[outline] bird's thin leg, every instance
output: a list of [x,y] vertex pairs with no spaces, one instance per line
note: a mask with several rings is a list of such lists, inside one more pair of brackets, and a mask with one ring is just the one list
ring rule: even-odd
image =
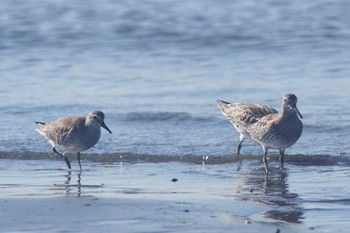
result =
[[80,169],[81,172],[82,170],[80,159],[80,152],[77,153],[77,158]]
[[245,140],[241,139],[238,144],[237,147],[237,151],[236,152],[237,156],[239,156],[243,141]]
[[245,138],[244,138],[243,134],[240,134],[240,140],[237,146],[237,149],[236,152],[238,158],[239,156],[242,145],[243,142]]
[[52,148],[52,149],[54,153],[58,154],[59,155],[64,158],[66,163],[69,170],[71,169],[71,166],[68,158],[62,154],[57,151],[55,147]]
[[265,147],[264,150],[263,161],[266,173],[268,173],[267,160],[267,150]]
[[284,169],[284,153],[285,151],[284,150],[280,150],[280,157],[281,171],[285,170]]

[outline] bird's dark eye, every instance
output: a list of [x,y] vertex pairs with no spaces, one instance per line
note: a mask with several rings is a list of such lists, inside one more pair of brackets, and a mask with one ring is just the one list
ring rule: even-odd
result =
[[92,117],[96,120],[98,118],[95,116]]

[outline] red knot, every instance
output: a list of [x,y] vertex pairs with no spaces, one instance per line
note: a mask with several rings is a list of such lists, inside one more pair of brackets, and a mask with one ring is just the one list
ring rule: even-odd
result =
[[68,152],[77,153],[77,158],[79,165],[80,170],[82,170],[80,159],[80,152],[85,151],[93,147],[99,140],[101,135],[101,131],[100,127],[102,127],[110,133],[113,133],[111,131],[104,122],[105,117],[103,112],[99,111],[94,111],[85,116],[71,116],[60,118],[53,122],[49,123],[39,122],[35,122],[37,125],[36,131],[38,132],[47,138],[52,147],[53,152],[63,157],[67,165],[68,169],[72,169],[68,158],[63,154],[59,153],[56,149],[59,149]]

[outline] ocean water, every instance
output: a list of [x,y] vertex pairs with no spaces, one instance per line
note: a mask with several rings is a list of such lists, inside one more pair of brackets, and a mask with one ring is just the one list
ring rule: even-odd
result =
[[[100,109],[106,114],[105,122],[112,131],[111,135],[104,131],[99,143],[87,152],[86,159],[94,161],[92,154],[99,154],[99,161],[119,161],[123,158],[169,161],[178,161],[180,157],[194,162],[233,163],[239,162],[233,159],[239,135],[216,107],[216,98],[232,102],[256,102],[268,104],[279,110],[283,94],[291,92],[299,96],[298,108],[303,116],[304,129],[301,139],[287,151],[286,166],[292,174],[305,168],[303,172],[316,179],[324,174],[324,166],[329,166],[332,171],[332,177],[343,176],[350,163],[350,109],[348,105],[350,98],[350,42],[350,27],[349,2],[344,0],[298,1],[287,2],[275,0],[265,1],[250,0],[246,1],[173,1],[143,0],[135,2],[126,0],[118,1],[105,0],[95,1],[19,1],[5,0],[0,3],[0,112],[2,116],[0,123],[0,153],[3,158],[22,159],[50,159],[51,151],[48,142],[35,131],[34,121],[52,121],[60,117],[70,115],[84,115],[93,110]],[[245,166],[259,168],[262,151],[260,146],[251,142],[244,142],[242,150],[243,158],[249,161]],[[348,206],[350,201],[341,202],[349,192],[350,186],[335,179],[324,181],[324,185],[333,181],[344,188],[344,197],[334,199],[337,204]],[[317,198],[310,192],[310,198]]]

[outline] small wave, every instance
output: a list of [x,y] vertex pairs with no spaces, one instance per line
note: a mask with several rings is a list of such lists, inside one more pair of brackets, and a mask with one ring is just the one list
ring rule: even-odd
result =
[[[228,155],[180,155],[176,156],[172,155],[143,154],[125,153],[103,153],[101,154],[93,153],[91,154],[84,154],[82,158],[89,161],[96,162],[110,163],[119,162],[127,162],[131,163],[138,162],[152,163],[171,162],[180,162],[198,164],[219,164],[236,163],[245,160],[261,160],[261,156],[253,155],[241,155],[238,157],[232,154]],[[301,154],[296,154],[294,155],[286,155],[285,162],[293,164],[296,166],[348,166],[350,163],[350,156],[343,154],[337,156],[324,154],[307,155]],[[0,154],[0,159],[38,160],[52,159],[59,160],[62,159],[52,153],[32,152],[6,152],[2,151]],[[269,157],[271,161],[278,161],[278,155],[271,155]],[[66,154],[72,161],[76,160],[76,156],[72,154]]]
[[213,120],[208,117],[203,117],[193,116],[192,114],[185,112],[131,112],[126,114],[124,119],[127,121],[139,121],[144,122],[173,121],[177,122],[190,121],[208,121]]
[[[42,105],[26,106],[10,105],[6,105],[4,106],[0,106],[0,111],[6,114],[11,115],[31,115],[40,113],[45,112],[47,116],[48,114],[48,109],[53,109],[52,105]],[[54,107],[57,112],[65,112],[69,115],[71,113],[73,108],[76,111],[82,110],[82,111],[86,110],[86,106],[82,105],[75,104],[59,105],[56,104]]]
[[126,115],[126,119],[129,121],[165,121],[172,120],[181,121],[191,119],[191,115],[189,113],[183,112],[131,112]]

